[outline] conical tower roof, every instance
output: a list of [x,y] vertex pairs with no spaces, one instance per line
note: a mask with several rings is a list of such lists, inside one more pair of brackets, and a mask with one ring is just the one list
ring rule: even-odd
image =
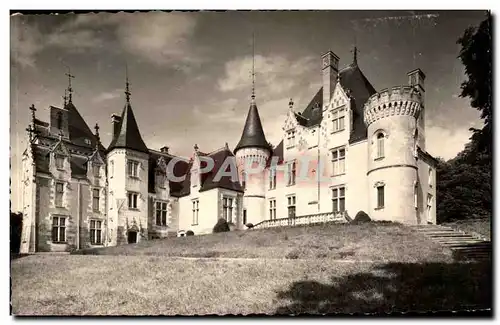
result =
[[128,101],[125,106],[121,115],[121,120],[118,126],[118,132],[111,142],[108,151],[118,148],[124,148],[146,153],[150,153],[142,138],[131,106]]
[[239,149],[251,147],[267,149],[269,150],[270,148],[269,144],[265,136],[260,118],[256,103],[252,100],[249,110],[243,131],[241,138],[239,142],[235,148],[234,152],[237,152]]

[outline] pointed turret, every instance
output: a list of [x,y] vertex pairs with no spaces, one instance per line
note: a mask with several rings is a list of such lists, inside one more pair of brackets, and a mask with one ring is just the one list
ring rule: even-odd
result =
[[264,133],[257,106],[254,101],[252,102],[249,110],[243,131],[241,138],[239,142],[235,148],[235,152],[242,148],[253,147],[266,149],[270,149]]
[[125,92],[126,98],[126,104],[123,110],[121,115],[121,119],[117,127],[117,131],[112,140],[108,149],[108,152],[114,149],[118,148],[122,148],[134,150],[141,152],[150,153],[142,138],[130,103],[130,94],[128,77],[127,75],[126,82],[126,88]]
[[252,86],[251,103],[241,138],[234,151],[236,153],[239,149],[251,147],[264,149],[271,150],[268,141],[266,140],[262,125],[256,103],[255,98],[255,50],[253,47],[252,82]]

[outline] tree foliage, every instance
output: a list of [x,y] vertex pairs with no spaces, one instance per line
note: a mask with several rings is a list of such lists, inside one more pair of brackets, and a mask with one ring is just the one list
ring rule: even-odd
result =
[[487,18],[480,23],[478,27],[471,27],[465,30],[464,34],[456,42],[462,46],[459,57],[465,68],[465,73],[468,79],[461,84],[461,97],[469,97],[471,100],[471,106],[477,109],[481,112],[481,117],[484,121],[484,125],[482,129],[477,129],[471,128],[473,134],[471,139],[477,151],[485,151],[491,155],[492,131],[492,35],[491,16],[488,12]]
[[461,85],[461,97],[469,97],[471,101],[471,106],[479,110],[484,123],[482,129],[469,129],[473,132],[470,141],[456,157],[448,161],[440,159],[437,168],[437,212],[438,222],[479,217],[490,217],[492,212],[492,76],[492,42],[491,17],[488,13],[488,17],[477,26],[468,28],[457,42],[462,48],[458,57],[464,65],[467,78]]

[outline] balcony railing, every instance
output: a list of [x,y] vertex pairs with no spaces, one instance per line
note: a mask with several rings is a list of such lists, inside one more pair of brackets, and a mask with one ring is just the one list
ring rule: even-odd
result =
[[263,228],[280,227],[289,226],[306,225],[323,223],[330,222],[340,222],[338,223],[347,222],[348,217],[346,212],[327,212],[329,213],[324,213],[307,215],[288,218],[271,219],[265,220],[255,224],[253,228]]

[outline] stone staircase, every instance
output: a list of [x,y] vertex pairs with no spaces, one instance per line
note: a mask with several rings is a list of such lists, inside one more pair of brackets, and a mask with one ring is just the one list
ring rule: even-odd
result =
[[492,246],[490,241],[483,240],[459,230],[444,226],[436,225],[418,225],[410,227],[420,233],[434,241],[452,250],[454,257],[459,260],[490,260],[492,256]]

